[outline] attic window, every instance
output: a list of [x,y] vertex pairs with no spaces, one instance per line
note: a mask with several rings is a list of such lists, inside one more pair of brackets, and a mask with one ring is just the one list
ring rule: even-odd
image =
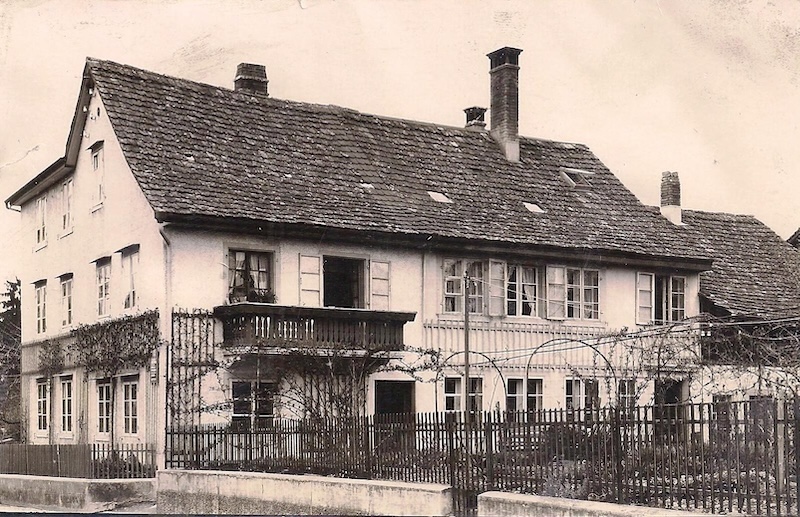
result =
[[588,179],[595,174],[592,172],[573,168],[561,167],[560,172],[563,180],[572,187],[577,188],[587,188],[592,187]]
[[452,199],[451,201],[445,194],[439,192],[429,191],[427,192],[432,199],[437,202],[444,203],[452,203]]
[[527,210],[528,210],[533,213],[543,213],[545,212],[539,205],[535,203],[523,202],[523,204]]

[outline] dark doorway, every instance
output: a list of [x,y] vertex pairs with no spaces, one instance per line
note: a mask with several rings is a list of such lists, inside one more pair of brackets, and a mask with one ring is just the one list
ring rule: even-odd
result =
[[323,285],[324,297],[323,304],[327,307],[360,308],[364,308],[364,260],[330,256],[323,256]]
[[375,413],[379,415],[401,413],[414,413],[414,381],[375,381]]

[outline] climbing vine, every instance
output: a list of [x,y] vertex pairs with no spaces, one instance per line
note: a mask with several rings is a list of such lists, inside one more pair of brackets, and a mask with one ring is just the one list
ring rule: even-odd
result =
[[39,352],[39,370],[44,376],[48,378],[64,370],[64,356],[63,349],[59,341],[52,340],[48,340],[42,343]]
[[126,368],[139,368],[147,365],[159,342],[158,311],[153,310],[134,316],[128,316],[105,322],[81,326],[72,331],[75,341],[70,347],[76,359],[76,365],[84,368],[88,372],[95,372],[110,376]]

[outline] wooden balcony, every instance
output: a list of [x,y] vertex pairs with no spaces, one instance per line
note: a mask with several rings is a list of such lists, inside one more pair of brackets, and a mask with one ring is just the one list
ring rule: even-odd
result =
[[219,306],[214,309],[214,315],[222,321],[224,345],[233,347],[244,346],[257,346],[281,348],[341,349],[359,351],[397,351],[403,349],[403,327],[405,323],[414,320],[416,313],[402,312],[376,311],[361,309],[299,307],[257,303],[237,303],[231,305]]

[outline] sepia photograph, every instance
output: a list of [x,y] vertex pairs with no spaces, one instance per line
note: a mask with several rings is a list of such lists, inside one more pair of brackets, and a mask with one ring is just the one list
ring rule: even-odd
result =
[[114,0],[5,0],[0,3],[0,389],[0,512],[168,514],[518,516],[563,515],[798,515],[800,508],[800,233],[800,3],[793,0]]

